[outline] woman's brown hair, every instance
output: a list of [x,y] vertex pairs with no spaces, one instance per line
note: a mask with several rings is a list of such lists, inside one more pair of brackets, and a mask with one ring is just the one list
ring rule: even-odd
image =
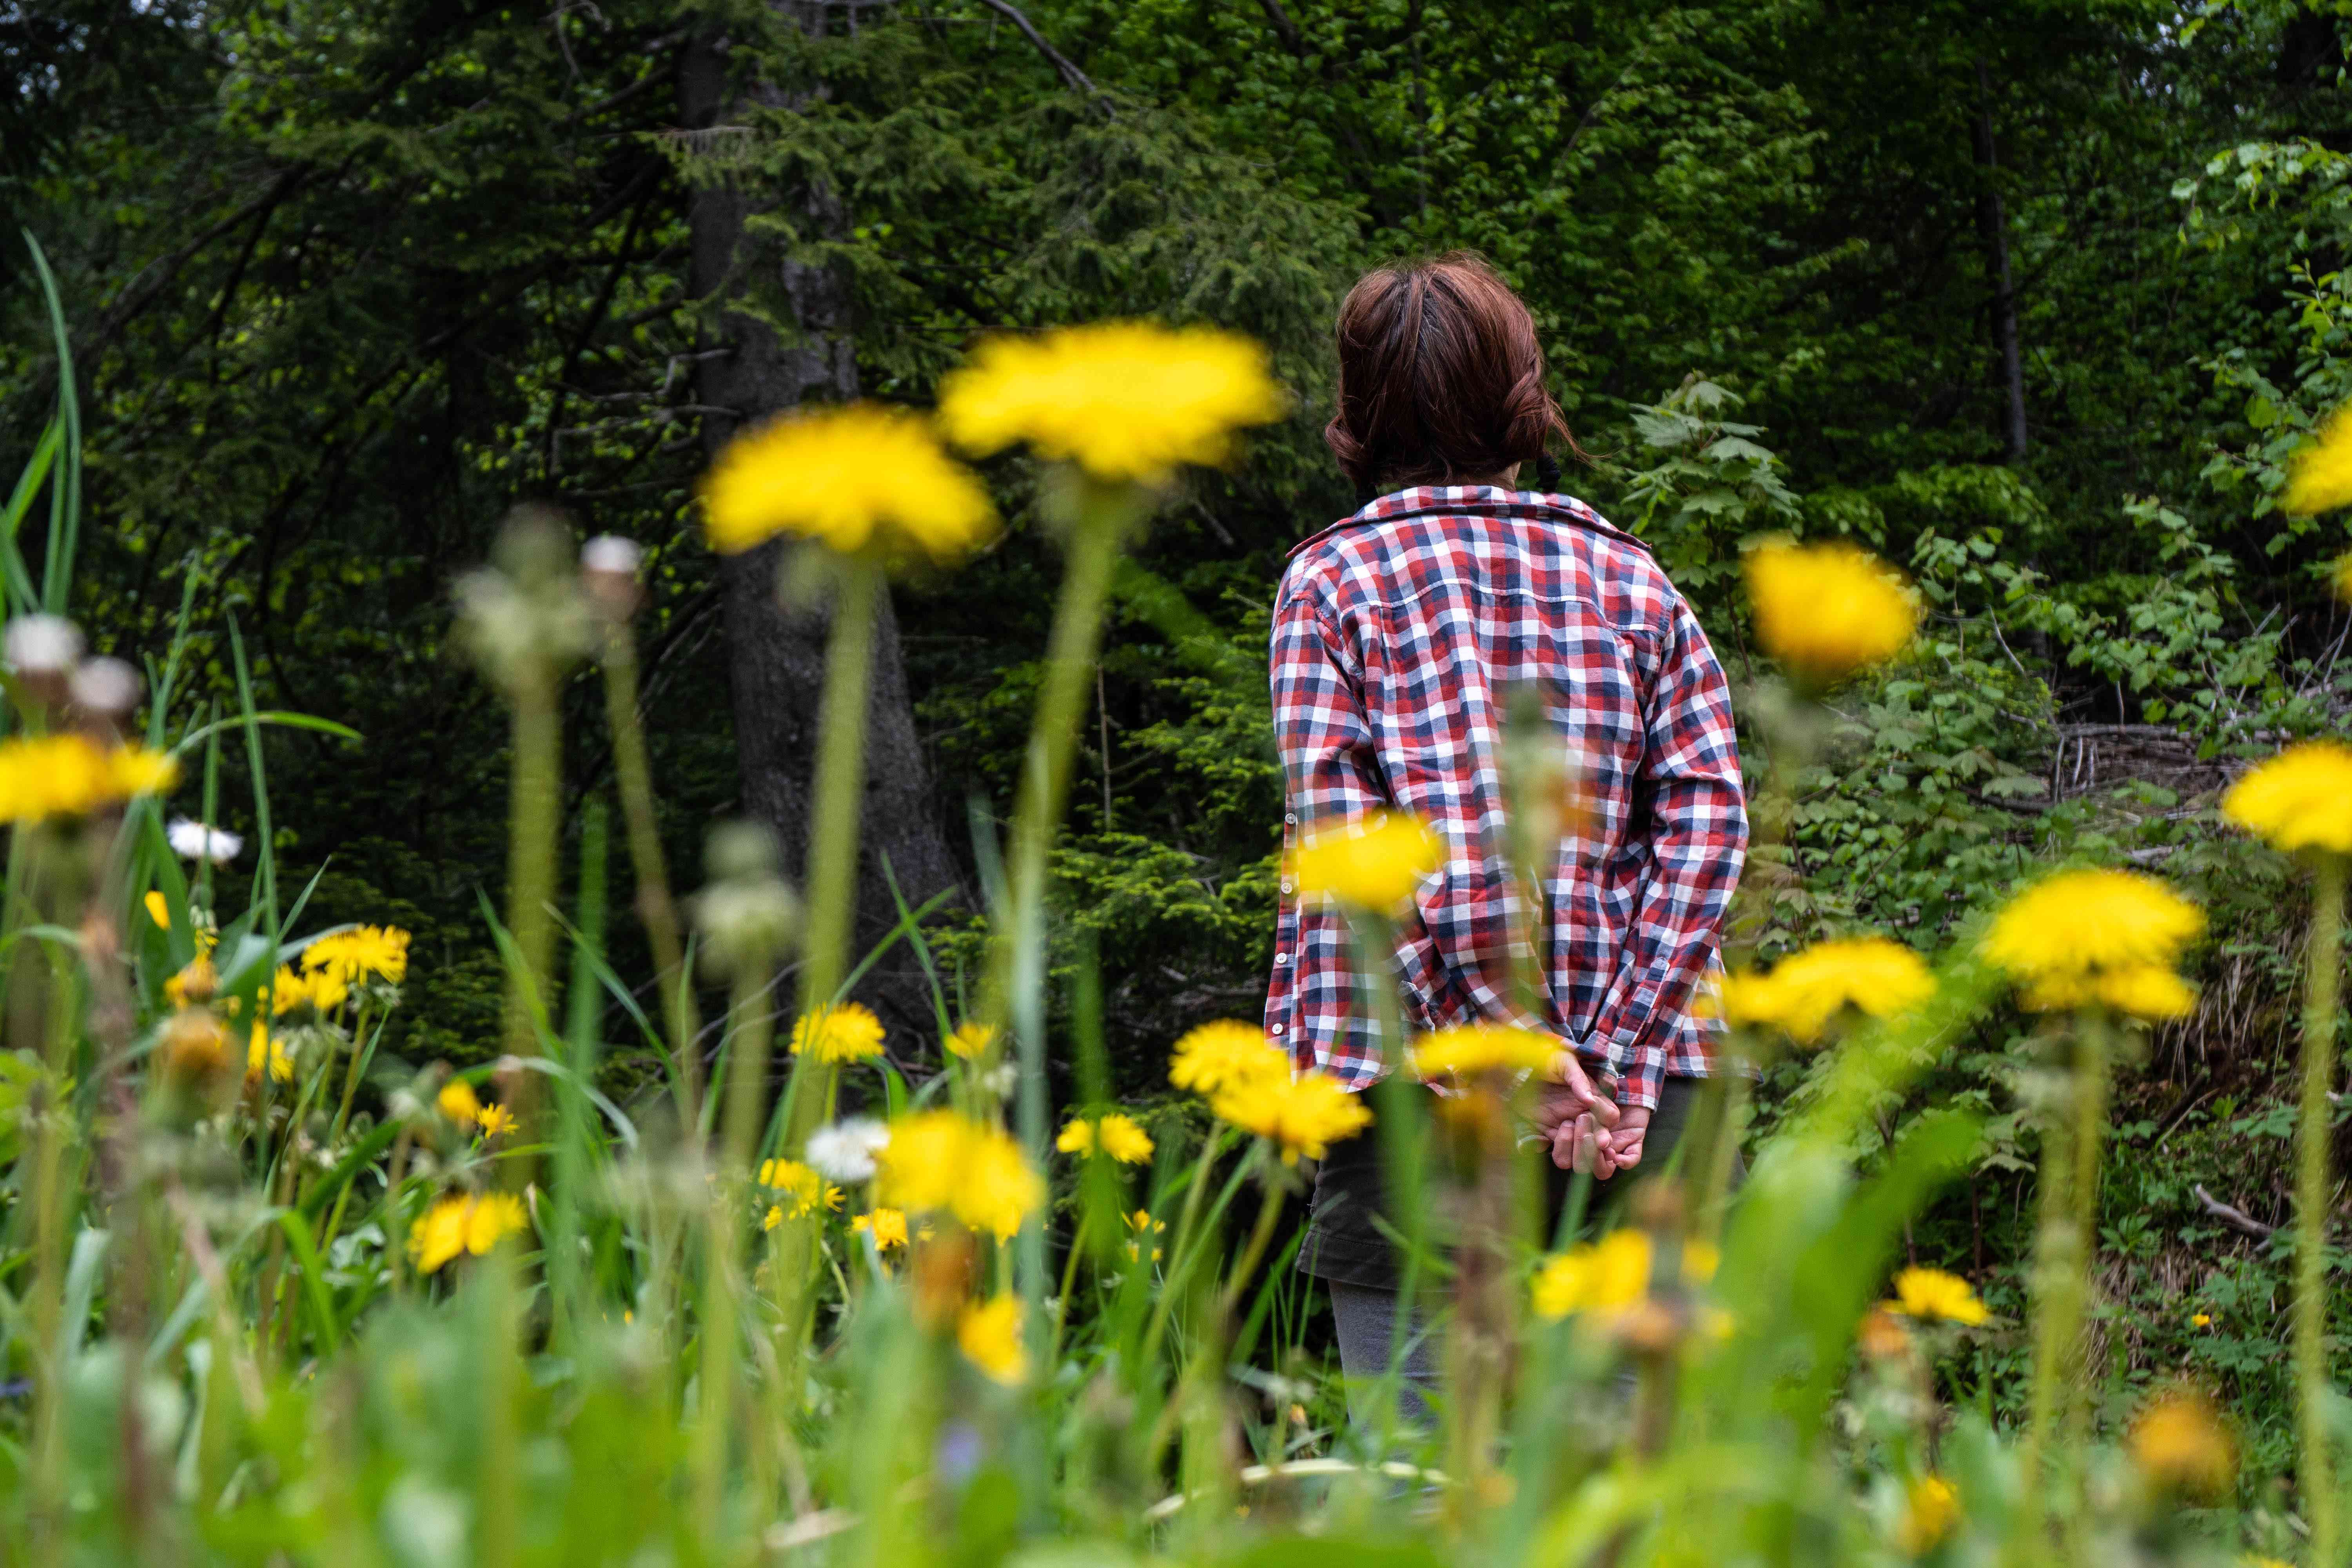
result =
[[1326,443],[1360,495],[1368,500],[1383,489],[1482,479],[1532,460],[1546,489],[1557,488],[1559,470],[1546,447],[1553,435],[1580,458],[1559,405],[1545,387],[1545,362],[1528,308],[1492,268],[1475,254],[1454,252],[1428,260],[1379,268],[1359,279],[1340,306],[1336,331],[1339,367],[1335,414],[1324,430]]

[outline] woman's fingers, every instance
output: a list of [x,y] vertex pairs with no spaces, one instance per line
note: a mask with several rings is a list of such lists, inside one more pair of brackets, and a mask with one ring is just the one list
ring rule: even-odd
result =
[[1620,1112],[1614,1103],[1597,1090],[1574,1050],[1563,1049],[1555,1053],[1546,1073],[1549,1081],[1562,1088],[1582,1113],[1595,1119],[1602,1128],[1614,1127]]

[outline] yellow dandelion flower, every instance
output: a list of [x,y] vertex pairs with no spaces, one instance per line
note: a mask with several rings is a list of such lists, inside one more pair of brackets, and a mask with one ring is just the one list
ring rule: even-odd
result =
[[873,1058],[881,1055],[885,1028],[871,1009],[856,1003],[847,1003],[803,1016],[793,1026],[791,1047],[793,1055],[807,1055],[823,1063],[845,1063]]
[[1163,1253],[1157,1241],[1167,1229],[1166,1222],[1155,1218],[1148,1209],[1139,1208],[1125,1216],[1126,1226],[1134,1235],[1126,1247],[1129,1259],[1141,1260],[1143,1244],[1146,1239],[1152,1241],[1150,1257],[1151,1262],[1162,1260]]
[[784,1212],[780,1205],[771,1205],[764,1212],[761,1218],[762,1229],[766,1231],[772,1231],[782,1224],[784,1218]]
[[1292,1065],[1288,1054],[1271,1041],[1260,1026],[1234,1020],[1219,1020],[1199,1026],[1179,1038],[1172,1050],[1169,1077],[1174,1087],[1206,1095],[1238,1085],[1289,1076]]
[[409,1233],[409,1250],[420,1272],[431,1274],[461,1254],[485,1255],[506,1237],[528,1228],[528,1213],[520,1200],[509,1194],[449,1195],[437,1200]]
[[1745,973],[1727,976],[1721,987],[1720,1008],[1725,1020],[1738,1026],[1770,1025],[1806,1045],[1818,1040],[1832,1021],[1849,1007],[1874,1017],[1889,1017],[1914,1008],[1933,994],[1937,985],[1926,962],[1908,946],[1885,937],[1824,941],[1780,961],[1768,975]]
[[0,742],[0,822],[36,822],[53,817],[87,815],[109,800],[110,780],[105,754],[93,742],[77,732],[58,735],[17,737]]
[[1743,563],[1758,640],[1783,666],[1806,681],[1824,686],[1898,654],[1913,637],[1917,616],[1913,599],[1901,578],[1878,559],[1851,545],[1835,542],[1807,546],[1778,542],[1749,551]]
[[1918,1321],[1945,1321],[1972,1326],[1983,1323],[1990,1314],[1965,1280],[1947,1272],[1929,1268],[1907,1268],[1897,1274],[1895,1282],[1896,1300],[1891,1310]]
[[181,772],[179,761],[170,754],[134,744],[117,748],[107,756],[109,795],[118,801],[140,795],[169,793],[177,784]]
[[307,1004],[321,1016],[334,1012],[344,1005],[350,993],[346,982],[331,968],[300,974],[282,964],[275,972],[271,984],[271,1009],[273,1016],[280,1016]]
[[1057,330],[1035,338],[998,337],[982,344],[967,367],[948,376],[940,394],[940,421],[957,446],[983,456],[1024,441],[1045,458],[1073,462],[1098,479],[1160,484],[1181,464],[1221,465],[1230,458],[1235,430],[1280,419],[1286,406],[1263,347],[1244,337],[1202,328],[1172,331],[1149,322],[1113,322]]
[[2204,928],[2201,910],[2158,879],[2136,872],[2109,869],[2083,869],[2058,873],[2032,885],[2011,900],[1997,916],[1981,946],[1984,956],[2020,981],[2030,984],[2079,974],[2153,967],[2175,968],[2182,951]]
[[2192,1315],[2190,1321],[2192,1327],[2200,1330],[2210,1327],[2213,1321],[2210,1313],[2199,1312]]
[[887,1207],[877,1207],[871,1212],[855,1215],[851,1222],[853,1232],[870,1235],[877,1250],[887,1250],[907,1246],[908,1238],[907,1215],[902,1210]]
[[1480,1023],[1447,1027],[1419,1037],[1411,1047],[1411,1066],[1423,1079],[1449,1076],[1466,1077],[1490,1071],[1540,1071],[1565,1047],[1560,1040],[1537,1031],[1507,1026]]
[[1578,1313],[1620,1311],[1643,1299],[1648,1289],[1653,1259],[1653,1246],[1646,1232],[1625,1228],[1549,1258],[1535,1274],[1531,1305],[1538,1316],[1554,1321]]
[[2324,420],[2315,441],[2302,447],[2291,460],[2288,483],[2281,499],[2282,509],[2294,515],[2312,515],[2352,503],[2352,410],[2340,409]]
[[844,1200],[842,1189],[824,1181],[816,1169],[792,1159],[772,1159],[762,1163],[758,1173],[759,1184],[782,1192],[791,1201],[790,1217],[802,1218],[823,1210],[838,1210]]
[[444,1085],[436,1097],[436,1105],[443,1116],[462,1125],[478,1122],[482,1109],[480,1101],[471,1085],[460,1079],[452,1079]]
[[1326,1156],[1329,1144],[1356,1135],[1372,1118],[1359,1098],[1326,1074],[1311,1071],[1286,1079],[1270,1079],[1228,1085],[1211,1100],[1211,1110],[1220,1119],[1277,1145],[1285,1164],[1293,1164],[1301,1157],[1320,1160]]
[[486,1104],[477,1112],[477,1121],[485,1138],[498,1138],[513,1132],[517,1125],[516,1119],[506,1107],[497,1104]]
[[1133,1119],[1122,1113],[1112,1112],[1097,1118],[1076,1118],[1064,1127],[1055,1147],[1065,1153],[1090,1154],[1097,1151],[1118,1163],[1139,1164],[1150,1161],[1155,1148],[1150,1137]]
[[994,1027],[976,1022],[967,1021],[958,1026],[944,1040],[945,1048],[950,1054],[961,1059],[976,1059],[987,1054],[996,1042],[997,1031]]
[[1296,852],[1294,871],[1298,890],[1306,898],[1328,897],[1348,907],[1392,914],[1412,900],[1421,880],[1438,870],[1446,858],[1444,841],[1411,814],[1382,812],[1309,835]]
[[226,1031],[219,1017],[207,1008],[194,1008],[175,1013],[165,1021],[159,1034],[157,1049],[169,1074],[185,1079],[208,1079],[221,1070],[227,1063],[229,1047]]
[[713,550],[733,555],[784,534],[817,541],[845,556],[877,550],[886,554],[915,553],[942,562],[958,559],[985,541],[994,530],[994,513],[984,488],[941,448],[927,419],[868,402],[773,418],[736,438],[720,454],[699,485],[707,533]]
[[210,1001],[218,990],[218,974],[207,958],[199,957],[165,980],[163,987],[164,994],[174,1009]]
[[160,930],[168,931],[172,924],[168,902],[163,893],[159,890],[151,890],[143,896],[143,905],[153,924]]
[[289,1082],[293,1075],[293,1064],[284,1047],[273,1035],[265,1023],[257,1020],[251,1026],[247,1064],[246,1078],[248,1082],[257,1082],[266,1071],[268,1078],[278,1082]]
[[2352,854],[2352,747],[2337,741],[2305,742],[2282,752],[2237,780],[2222,798],[2222,812],[2231,822],[2260,836],[2283,851],[2314,848],[2336,854]]
[[979,1122],[950,1110],[917,1112],[891,1121],[889,1143],[875,1152],[877,1203],[911,1213],[947,1211],[972,1229],[991,1231],[1002,1239],[1017,1233],[1025,1216],[1042,1205],[1045,1195],[1044,1181],[1029,1164],[1021,1145],[994,1124]]
[[2141,1411],[2130,1428],[2126,1446],[2135,1464],[2156,1486],[2193,1500],[2214,1500],[2228,1492],[2234,1479],[2237,1461],[2235,1442],[2210,1401],[2199,1390],[2184,1388],[2160,1394]]
[[1023,1311],[1019,1298],[1007,1292],[985,1303],[968,1303],[958,1315],[957,1340],[961,1352],[990,1379],[1008,1386],[1019,1384],[1027,1376],[1028,1360],[1023,1339]]
[[1941,1476],[1930,1474],[1912,1481],[1906,1489],[1905,1510],[1896,1527],[1897,1548],[1911,1557],[1922,1556],[1950,1537],[1959,1520],[1958,1492],[1952,1483]]
[[2153,1020],[2185,1017],[2195,1011],[2198,993],[2189,982],[2171,969],[2158,966],[2140,966],[2085,974],[2060,974],[2032,983],[2021,995],[2021,1003],[2028,1011],[2063,1011],[2096,1003],[2126,1016]]
[[373,978],[397,984],[404,980],[412,934],[397,927],[362,925],[316,939],[306,947],[300,959],[306,973],[325,974],[346,987]]

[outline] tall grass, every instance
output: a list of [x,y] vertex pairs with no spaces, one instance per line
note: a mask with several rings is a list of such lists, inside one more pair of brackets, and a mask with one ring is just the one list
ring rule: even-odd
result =
[[[1377,1416],[1354,1423],[1305,1321],[1282,1218],[1304,1175],[1283,1145],[1191,1099],[1148,1116],[1149,1159],[1055,1150],[1045,1063],[1070,1059],[1101,1115],[1100,976],[1081,969],[1070,1038],[1048,1036],[1045,881],[1111,576],[1160,493],[1150,481],[1067,488],[1070,561],[995,917],[1001,943],[969,1020],[942,987],[919,1066],[778,1052],[841,1006],[855,969],[846,942],[873,566],[840,577],[820,777],[825,824],[803,910],[756,830],[719,837],[688,951],[667,892],[637,716],[626,563],[594,552],[584,584],[548,518],[520,520],[464,597],[474,648],[514,712],[513,858],[504,914],[483,916],[511,976],[499,1056],[460,1074],[380,1051],[405,961],[357,959],[340,996],[310,979],[367,933],[320,930],[278,885],[258,738],[265,724],[331,722],[257,710],[241,658],[231,715],[181,698],[177,644],[155,666],[145,739],[186,763],[180,796],[256,823],[252,907],[221,910],[209,862],[183,870],[154,795],[16,823],[0,931],[10,1055],[0,1057],[0,1154],[10,1162],[0,1312],[10,1358],[0,1412],[0,1523],[11,1557],[37,1563],[1480,1563],[2187,1562],[2302,1549],[2233,1510],[2225,1424],[2184,1396],[2116,1439],[2053,1414],[2022,1435],[1938,1401],[1937,1369],[1971,1335],[2046,1341],[2052,1410],[2081,1396],[2082,1194],[2095,1179],[2111,1008],[2050,1015],[2053,1050],[2084,1064],[2051,1104],[2053,1242],[2032,1323],[1991,1322],[1958,1281],[1916,1280],[1906,1311],[1879,1311],[1906,1224],[1973,1159],[1978,1129],[1958,1113],[1919,1120],[1866,1174],[1855,1157],[1885,1108],[2004,993],[1970,926],[1914,1005],[1836,1008],[1816,1075],[1726,1198],[1717,1159],[1651,1180],[1624,1236],[1593,1248],[1587,1181],[1554,1237],[1533,1200],[1541,1152],[1514,1136],[1528,1089],[1508,1075],[1478,1076],[1434,1122],[1394,1089],[1380,1133],[1418,1296],[1451,1348],[1435,1431],[1397,1418],[1395,1376],[1355,1393]],[[556,683],[602,679],[622,763],[618,807],[660,966],[657,1016],[607,959],[605,808],[579,822],[575,903],[556,908]],[[76,532],[78,437],[60,326],[61,408],[10,500],[0,580],[16,616],[67,607]],[[116,736],[70,700],[20,679],[8,689],[15,733]],[[661,1091],[617,1105],[598,1086],[615,1022],[667,1065]],[[810,1145],[853,1104],[894,1126],[877,1174]],[[730,994],[712,1060],[697,1028],[689,963]],[[20,558],[21,524],[40,494],[53,500],[41,579]],[[218,799],[220,749],[247,747],[253,798]],[[1738,1053],[1757,1058],[1788,1042],[1762,1017],[1742,1023]],[[1741,1099],[1724,1094],[1704,1151],[1732,1148]],[[1392,1000],[1372,987],[1390,1061],[1408,1047]],[[1392,937],[1378,911],[1357,911],[1370,970]],[[1454,1251],[1422,1246],[1425,1215],[1463,1219]],[[933,1131],[950,1174],[901,1165]],[[2310,1028],[2334,1030],[2334,994],[2315,981]],[[896,934],[938,973],[915,910]],[[1014,1179],[1024,1160],[1052,1178],[1042,1205]],[[780,1007],[777,977],[797,958],[802,993]]]

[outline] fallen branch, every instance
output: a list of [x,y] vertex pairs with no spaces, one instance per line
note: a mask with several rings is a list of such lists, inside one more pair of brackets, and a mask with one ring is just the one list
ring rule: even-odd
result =
[[2275,1233],[2276,1227],[2255,1219],[2242,1210],[2213,1196],[2201,1184],[2196,1184],[2192,1190],[2204,1212],[2254,1239],[2270,1239]]

